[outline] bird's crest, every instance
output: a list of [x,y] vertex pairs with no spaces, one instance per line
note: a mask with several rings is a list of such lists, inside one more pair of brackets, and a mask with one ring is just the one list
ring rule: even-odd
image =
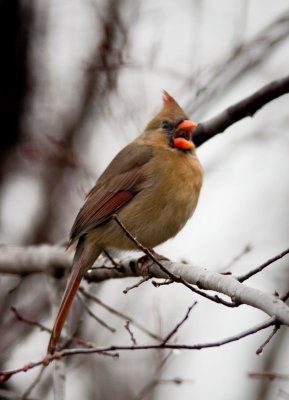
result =
[[168,94],[169,93],[164,90],[163,91],[163,105],[166,106],[170,104],[177,104],[173,97]]

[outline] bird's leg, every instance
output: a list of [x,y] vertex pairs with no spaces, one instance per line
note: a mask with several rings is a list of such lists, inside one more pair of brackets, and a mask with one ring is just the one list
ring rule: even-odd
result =
[[[149,274],[149,268],[154,264],[154,260],[148,255],[144,255],[137,260],[137,264],[140,268],[142,275],[145,275]],[[148,249],[149,251],[157,261],[161,262],[162,261],[169,261],[169,259],[157,253],[152,249]]]

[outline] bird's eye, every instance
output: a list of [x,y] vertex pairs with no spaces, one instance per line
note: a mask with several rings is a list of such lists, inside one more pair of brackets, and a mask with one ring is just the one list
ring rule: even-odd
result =
[[170,125],[168,121],[164,121],[163,123],[162,121],[161,128],[164,130],[168,130],[170,127]]

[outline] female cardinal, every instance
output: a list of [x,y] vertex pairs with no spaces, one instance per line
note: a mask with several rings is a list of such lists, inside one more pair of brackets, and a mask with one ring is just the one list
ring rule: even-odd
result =
[[70,244],[77,242],[76,250],[73,262],[73,271],[65,291],[53,329],[48,347],[48,353],[52,354],[55,350],[64,323],[82,278],[103,250],[108,247],[113,247],[126,250],[135,249],[135,244],[130,240],[112,217],[116,213],[119,219],[130,233],[134,236],[147,248],[151,248],[162,243],[177,234],[192,215],[196,207],[202,183],[203,171],[195,152],[195,147],[191,139],[191,132],[196,126],[195,122],[190,121],[185,113],[177,103],[168,93],[164,91],[162,110],[149,123],[142,134],[118,153],[103,173],[87,196],[84,204],[77,215],[70,234]]

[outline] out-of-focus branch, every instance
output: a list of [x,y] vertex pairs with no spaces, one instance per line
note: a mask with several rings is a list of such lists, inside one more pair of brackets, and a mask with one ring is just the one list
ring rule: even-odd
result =
[[[225,91],[235,82],[239,80],[245,73],[260,65],[284,39],[288,37],[289,33],[289,11],[283,12],[281,16],[269,24],[250,40],[236,48],[234,48],[232,53],[228,56],[227,60],[222,59],[218,66],[214,65],[209,71],[204,71],[204,77],[200,76],[196,77],[197,84],[201,81],[201,85],[199,84],[197,91],[185,108],[190,115],[199,118],[201,113],[212,101],[216,101],[218,95],[223,95]],[[195,80],[192,80],[193,85],[195,86]]]
[[192,138],[196,146],[199,146],[216,135],[225,131],[230,126],[236,122],[248,116],[252,116],[261,108],[266,104],[279,97],[289,92],[289,75],[284,78],[274,81],[266,85],[251,95],[237,103],[231,106],[213,118],[203,123],[198,124],[192,134]]
[[[82,96],[77,111],[70,113],[68,119],[62,122],[64,129],[62,135],[62,144],[59,150],[56,154],[54,162],[43,170],[42,183],[45,194],[46,202],[46,206],[38,217],[38,221],[34,229],[32,243],[37,244],[51,240],[51,234],[56,220],[66,206],[68,200],[69,191],[64,190],[67,171],[64,167],[75,165],[69,163],[74,159],[73,146],[75,139],[81,137],[84,131],[86,124],[93,113],[95,114],[105,103],[105,101],[111,91],[115,88],[119,71],[122,65],[122,57],[127,41],[126,33],[121,15],[122,11],[122,1],[116,0],[108,0],[105,4],[103,11],[101,20],[95,23],[96,34],[95,35],[95,49],[91,55],[84,73],[83,85]],[[110,68],[111,64],[118,65],[118,68]],[[68,157],[63,157],[66,153]],[[66,160],[66,164],[62,162]]]
[[284,374],[268,372],[249,372],[248,375],[251,378],[266,378],[270,380],[282,379],[283,380],[289,380],[289,376],[288,374]]
[[115,309],[102,302],[101,300],[87,291],[80,287],[79,291],[82,293],[84,297],[94,302],[104,308],[111,313],[127,321],[149,336],[155,340],[163,340],[160,337],[152,332],[146,327],[139,323],[134,319],[126,314]]
[[53,245],[55,246],[45,245],[23,247],[1,246],[0,249],[0,273],[24,276],[34,273],[47,273],[57,277],[62,276],[64,271],[71,268],[72,256],[69,252],[67,252],[63,246]]
[[32,33],[32,29],[34,18],[34,8],[31,2],[24,5],[22,1],[18,0],[15,1],[5,0],[0,1],[0,46],[1,52],[0,75],[0,111],[1,125],[0,148],[0,185],[6,171],[11,171],[15,166],[12,160],[13,148],[22,140],[23,132],[21,125],[25,107],[25,102],[32,85],[29,64],[28,66],[29,49]]

